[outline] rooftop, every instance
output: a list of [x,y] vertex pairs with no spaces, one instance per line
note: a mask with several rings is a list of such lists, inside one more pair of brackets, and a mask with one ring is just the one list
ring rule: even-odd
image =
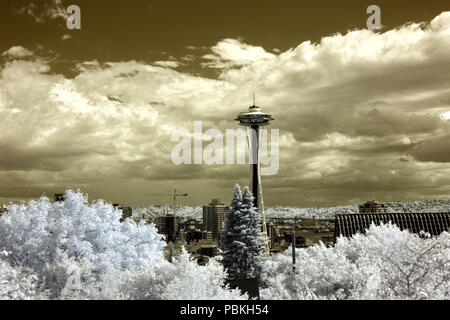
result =
[[334,238],[341,236],[350,237],[358,233],[365,233],[365,230],[369,228],[372,223],[376,225],[391,223],[396,225],[402,230],[409,230],[410,232],[419,234],[422,231],[426,232],[434,236],[438,235],[445,231],[448,231],[450,226],[450,212],[445,212],[443,213],[378,213],[340,214],[336,215]]

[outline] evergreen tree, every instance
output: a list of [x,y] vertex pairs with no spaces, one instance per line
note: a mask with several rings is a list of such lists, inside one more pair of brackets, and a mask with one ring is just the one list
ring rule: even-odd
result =
[[261,271],[261,267],[264,260],[264,248],[266,240],[262,231],[262,224],[260,215],[257,211],[253,204],[253,196],[246,186],[243,195],[238,184],[236,185],[234,194],[227,220],[222,244],[223,258],[222,262],[228,273],[229,279],[259,278]]

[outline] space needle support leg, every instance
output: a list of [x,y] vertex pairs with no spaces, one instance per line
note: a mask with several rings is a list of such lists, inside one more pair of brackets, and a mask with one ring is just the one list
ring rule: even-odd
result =
[[258,210],[260,209],[259,200],[259,126],[251,126],[252,131],[251,134],[251,141],[252,163],[252,182],[251,180],[252,191],[254,198],[254,205]]
[[[265,218],[263,198],[262,191],[261,174],[260,169],[260,135],[259,126],[252,126],[252,143],[251,143],[253,159],[252,168],[252,191],[254,198],[254,205],[257,209],[261,215],[262,229],[265,237],[267,237],[267,230]],[[265,247],[265,252],[269,252],[269,246],[267,241]]]

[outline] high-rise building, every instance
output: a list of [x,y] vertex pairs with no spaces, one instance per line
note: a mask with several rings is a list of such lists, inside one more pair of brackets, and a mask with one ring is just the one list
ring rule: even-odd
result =
[[157,228],[159,233],[162,234],[166,235],[166,240],[169,241],[174,241],[176,240],[176,236],[178,232],[178,229],[180,217],[179,217],[172,215],[167,215],[163,216],[160,216],[155,218],[155,224]]
[[268,237],[270,240],[269,245],[270,249],[274,248],[277,236],[277,232],[276,227],[273,223],[269,223],[268,226],[267,230],[268,232]]
[[204,230],[203,232],[202,230],[202,239],[200,240],[213,240],[212,237],[212,233],[213,232]]
[[222,203],[217,199],[213,199],[208,206],[203,206],[203,227],[205,231],[211,232],[212,236],[212,240],[217,242],[220,241],[220,232],[224,229],[226,216],[229,212],[229,206]]

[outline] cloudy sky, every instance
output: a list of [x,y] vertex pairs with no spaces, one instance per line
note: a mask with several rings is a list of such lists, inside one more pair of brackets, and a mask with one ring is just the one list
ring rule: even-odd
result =
[[[171,141],[172,132],[180,127],[193,132],[193,122],[201,120],[204,128],[236,129],[235,116],[252,104],[252,93],[256,92],[258,105],[275,118],[272,127],[280,130],[280,169],[276,175],[262,177],[266,205],[324,206],[357,203],[371,199],[383,201],[450,198],[450,5],[447,1],[380,1],[382,29],[377,31],[366,30],[366,8],[374,1],[313,1],[312,5],[299,1],[146,1],[142,0],[114,1],[37,1],[1,0],[0,10],[0,204],[63,191],[68,187],[79,188],[93,199],[100,198],[129,205],[169,202],[169,197],[145,195],[170,193],[173,188],[190,194],[179,203],[203,204],[216,197],[229,202],[234,183],[248,184],[248,165],[174,165],[171,160],[171,151],[177,143]],[[75,3],[81,7],[81,31],[66,28],[66,7]]]

